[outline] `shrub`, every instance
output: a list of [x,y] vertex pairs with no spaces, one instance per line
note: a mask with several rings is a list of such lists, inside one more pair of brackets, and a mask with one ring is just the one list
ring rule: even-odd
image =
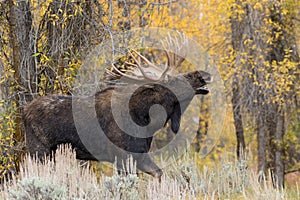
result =
[[271,182],[268,177],[261,183],[258,182],[258,176],[248,163],[244,160],[238,162],[233,159],[225,159],[221,161],[213,168],[204,167],[201,171],[198,165],[200,159],[198,154],[192,155],[190,152],[164,169],[164,174],[160,182],[149,175],[143,174],[137,174],[135,164],[131,157],[124,165],[124,172],[118,173],[116,167],[114,167],[112,176],[106,176],[102,173],[98,179],[92,168],[88,165],[82,166],[75,158],[75,154],[70,147],[60,147],[57,151],[55,156],[56,162],[50,159],[46,159],[44,163],[39,162],[27,156],[22,163],[20,169],[18,176],[13,175],[12,180],[4,184],[2,189],[0,189],[0,199],[14,199],[18,200],[33,199],[94,199],[296,199],[300,192],[299,190],[274,189]]
[[64,186],[59,185],[56,183],[43,178],[37,177],[32,177],[30,178],[24,178],[17,182],[17,187],[10,190],[9,191],[10,195],[10,199],[19,200],[62,200],[66,199],[67,188]]

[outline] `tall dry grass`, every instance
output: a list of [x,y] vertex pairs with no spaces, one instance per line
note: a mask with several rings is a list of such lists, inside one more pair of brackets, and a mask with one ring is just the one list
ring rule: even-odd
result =
[[42,200],[53,199],[128,199],[196,199],[267,199],[271,200],[282,199],[299,199],[300,195],[299,189],[290,190],[288,189],[274,189],[271,182],[266,178],[261,185],[258,181],[258,175],[248,167],[246,161],[235,161],[225,160],[214,168],[210,168],[204,167],[201,171],[197,165],[197,156],[186,155],[181,159],[173,162],[164,172],[161,182],[147,175],[143,174],[137,175],[135,165],[131,158],[123,165],[127,172],[126,174],[118,174],[114,168],[112,176],[105,176],[103,173],[98,180],[96,175],[89,165],[81,166],[79,162],[75,159],[75,153],[67,146],[58,148],[55,158],[56,162],[47,158],[45,163],[41,163],[29,157],[24,158],[19,175],[14,177],[11,181],[4,184],[0,192],[0,199],[34,200],[38,199]]

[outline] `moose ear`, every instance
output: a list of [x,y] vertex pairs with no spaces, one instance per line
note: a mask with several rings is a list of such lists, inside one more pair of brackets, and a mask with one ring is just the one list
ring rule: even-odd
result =
[[171,123],[171,128],[174,133],[177,133],[179,130],[180,126],[181,112],[180,105],[178,102],[174,107],[173,113],[172,113],[170,117]]

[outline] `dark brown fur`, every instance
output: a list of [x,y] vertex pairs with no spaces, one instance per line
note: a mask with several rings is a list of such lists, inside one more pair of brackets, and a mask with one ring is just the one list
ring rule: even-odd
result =
[[[58,144],[70,143],[76,151],[76,155],[78,159],[89,160],[98,160],[114,162],[116,156],[121,159],[126,158],[117,149],[119,148],[128,152],[132,153],[134,158],[137,162],[137,168],[156,177],[160,177],[162,173],[161,169],[152,161],[148,154],[151,144],[153,134],[162,127],[170,120],[172,130],[177,133],[180,126],[180,120],[182,113],[191,101],[195,94],[206,94],[209,92],[199,88],[206,85],[206,80],[212,79],[208,73],[200,71],[191,72],[172,77],[165,83],[151,83],[139,87],[132,95],[129,102],[129,110],[132,120],[139,126],[144,127],[152,123],[145,131],[149,137],[144,138],[136,137],[125,133],[118,125],[115,121],[115,117],[112,112],[111,101],[115,88],[108,88],[95,94],[95,96],[89,97],[80,97],[57,95],[51,95],[38,98],[25,107],[24,112],[24,121],[26,132],[26,141],[30,154],[39,156],[48,155],[57,148]],[[79,132],[87,134],[83,136],[90,139],[88,148],[78,133],[77,126],[74,119],[74,106],[72,109],[72,100],[82,102],[82,106],[78,106],[77,113],[82,128]],[[156,104],[161,105],[166,110],[161,112],[155,111],[154,115],[158,117],[151,118],[149,113],[151,106]],[[120,113],[124,112],[124,104],[121,93],[120,97],[115,106],[120,109]],[[95,106],[92,108],[96,111],[94,116],[87,112],[88,104],[95,99]],[[99,124],[105,135],[99,134],[93,120]],[[165,118],[161,117],[166,112]],[[177,91],[175,96],[173,91]]]

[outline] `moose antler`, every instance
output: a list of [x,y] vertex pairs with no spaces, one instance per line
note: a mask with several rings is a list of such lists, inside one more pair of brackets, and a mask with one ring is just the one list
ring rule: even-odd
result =
[[[108,70],[107,71],[108,74],[113,77],[121,76],[125,78],[126,79],[132,80],[140,82],[147,82],[151,81],[151,82],[155,81],[156,82],[162,80],[163,78],[161,75],[159,78],[157,74],[161,73],[161,74],[165,73],[159,67],[150,62],[147,58],[143,56],[135,50],[133,48],[129,53],[130,55],[133,59],[135,63],[124,62],[126,64],[133,67],[132,69],[126,70],[124,71],[128,73],[125,73],[120,70],[113,64],[112,65],[112,66],[115,71],[115,72]],[[131,51],[132,51],[141,59],[146,63],[147,67],[148,68],[143,67],[140,61],[138,61],[137,57],[134,56]]]
[[[164,69],[154,64],[145,57],[135,50],[133,49],[128,52],[134,61],[134,63],[126,62],[125,63],[133,68],[126,70],[123,72],[119,69],[112,63],[112,67],[115,72],[107,70],[107,74],[113,77],[117,77],[122,76],[127,81],[150,82],[148,81],[155,82],[162,81],[166,79],[166,75],[180,66],[183,61],[184,61],[187,54],[188,38],[184,34],[178,33],[179,37],[172,37],[169,33],[167,38],[161,41],[162,44],[167,57],[166,65]],[[147,64],[142,66],[141,61]]]
[[164,48],[165,52],[167,56],[167,64],[170,68],[175,69],[179,67],[185,59],[187,55],[188,45],[188,37],[185,35],[179,32],[177,32],[179,37],[172,37],[169,33],[168,36],[165,40],[162,40],[162,44]]

